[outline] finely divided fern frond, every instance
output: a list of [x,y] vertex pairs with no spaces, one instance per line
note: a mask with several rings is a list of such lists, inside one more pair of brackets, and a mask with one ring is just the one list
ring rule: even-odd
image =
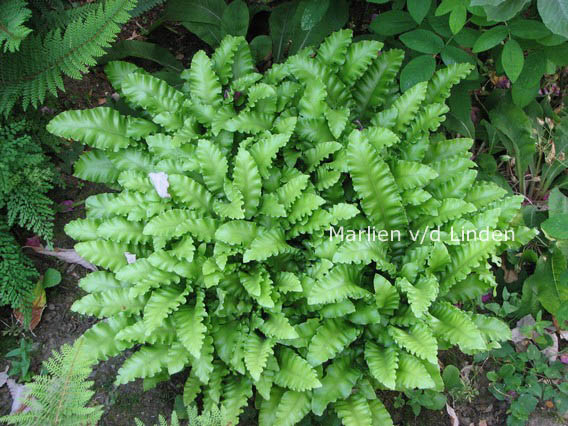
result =
[[126,22],[130,17],[129,11],[135,6],[137,0],[105,0],[84,16],[70,22],[64,31],[57,28],[45,34],[31,34],[22,41],[18,52],[3,54],[0,63],[0,113],[7,114],[18,100],[22,99],[22,105],[24,109],[30,106],[36,107],[43,102],[47,93],[57,95],[57,89],[64,90],[62,74],[77,79],[96,63],[95,58],[104,55],[104,48],[109,47],[120,30],[120,25]]
[[14,52],[18,50],[22,41],[33,31],[22,24],[31,17],[31,12],[27,7],[25,0],[4,0],[0,6],[0,45],[4,52]]
[[28,392],[26,396],[30,410],[2,417],[0,421],[12,425],[34,426],[39,425],[50,425],[65,426],[78,425],[95,426],[102,415],[103,411],[101,406],[88,406],[89,402],[94,393],[91,388],[94,382],[87,380],[92,370],[89,359],[84,356],[83,342],[79,341],[74,346],[64,345],[59,352],[53,351],[52,355],[44,364],[46,373],[34,377],[32,382],[26,385]]

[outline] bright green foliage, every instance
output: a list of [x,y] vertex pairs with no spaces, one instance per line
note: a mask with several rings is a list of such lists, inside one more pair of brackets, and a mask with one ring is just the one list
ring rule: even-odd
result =
[[[43,102],[48,92],[56,96],[58,89],[63,90],[63,75],[77,79],[96,63],[95,59],[104,53],[104,48],[109,47],[120,30],[120,25],[126,22],[130,17],[129,11],[136,5],[136,0],[105,0],[93,5],[89,4],[71,11],[62,16],[49,13],[43,18],[49,22],[44,24],[40,18],[35,19],[38,29],[27,35],[30,31],[21,25],[11,28],[27,18],[30,14],[28,9],[14,9],[14,5],[26,5],[22,0],[11,0],[6,4],[0,5],[0,44],[4,44],[5,54],[0,55],[0,80],[1,84],[0,103],[0,113],[6,115],[20,98],[24,109],[30,105],[36,107]],[[7,32],[12,30],[13,34],[7,38],[6,44],[2,43]],[[9,20],[9,27],[5,27],[5,20]],[[50,27],[49,17],[55,26]]]
[[91,388],[94,382],[87,380],[92,371],[89,358],[84,356],[85,347],[80,343],[73,346],[64,345],[59,352],[53,351],[51,358],[43,363],[46,373],[34,377],[33,381],[25,386],[29,391],[26,397],[31,399],[27,404],[31,409],[26,412],[22,412],[0,418],[0,422],[12,425],[34,426],[39,425],[59,425],[63,426],[80,425],[96,425],[103,413],[102,406],[89,406],[88,404],[94,392]]
[[[132,106],[146,109],[145,119],[126,118],[107,110],[62,112],[47,129],[58,136],[78,138],[96,148],[78,160],[77,175],[120,186],[121,192],[97,195],[86,200],[87,219],[70,224],[68,230],[80,242],[75,249],[87,259],[111,271],[85,278],[80,285],[91,293],[75,303],[73,310],[109,318],[87,331],[82,339],[101,360],[141,343],[142,347],[124,362],[116,380],[117,384],[191,368],[183,399],[188,405],[200,394],[205,407],[221,404],[233,423],[254,394],[261,425],[295,424],[310,410],[319,415],[326,409],[335,410],[345,425],[390,424],[388,414],[371,389],[442,389],[437,357],[438,348],[455,344],[468,353],[491,348],[510,336],[506,327],[477,328],[483,321],[447,302],[450,289],[475,276],[484,288],[491,286],[487,262],[515,242],[473,241],[456,244],[450,230],[520,230],[510,226],[522,200],[504,197],[490,185],[475,183],[475,164],[469,160],[472,140],[430,136],[444,117],[431,113],[433,104],[441,115],[449,90],[471,66],[453,65],[400,95],[394,81],[403,56],[398,50],[379,53],[380,42],[352,42],[352,32],[346,29],[329,37],[318,50],[306,49],[261,75],[254,71],[244,38],[226,37],[211,59],[199,51],[182,77],[188,82],[180,92],[130,64],[115,62],[106,66],[111,82]],[[393,231],[393,241],[349,238],[349,230],[368,229]],[[131,222],[126,233],[107,231],[116,220]],[[329,235],[332,225],[337,233],[344,226],[345,241]],[[439,243],[428,232],[439,227]]]

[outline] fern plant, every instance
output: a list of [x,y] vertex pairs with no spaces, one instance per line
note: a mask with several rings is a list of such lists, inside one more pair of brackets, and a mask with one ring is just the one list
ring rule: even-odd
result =
[[53,203],[45,194],[52,188],[55,172],[39,143],[32,137],[33,131],[31,124],[24,120],[9,123],[0,123],[0,305],[9,305],[17,309],[23,309],[30,301],[32,291],[38,275],[31,262],[23,255],[19,246],[9,231],[15,224],[44,238],[49,242],[53,237]]
[[89,4],[70,11],[44,14],[44,22],[55,23],[46,32],[40,17],[37,30],[28,35],[29,30],[19,24],[17,33],[10,28],[31,16],[23,0],[10,0],[5,4],[0,5],[0,46],[5,38],[4,49],[5,53],[0,55],[0,113],[7,115],[20,98],[24,110],[31,105],[36,107],[43,102],[47,93],[57,96],[57,89],[64,90],[63,75],[77,79],[91,66],[96,64],[95,58],[103,55],[105,47],[109,47],[120,30],[120,25],[126,22],[130,17],[129,11],[136,6],[137,0],[105,0],[95,5]]
[[[219,408],[216,404],[208,410],[199,415],[196,405],[187,406],[187,417],[189,426],[227,426],[231,424],[227,417],[223,407]],[[154,426],[180,426],[180,422],[176,411],[174,410],[171,414],[171,420],[168,424],[167,418],[160,414],[158,418],[158,423]],[[136,418],[135,421],[136,426],[145,426],[145,423]]]
[[49,359],[43,363],[47,373],[35,376],[32,383],[26,385],[25,405],[29,407],[27,411],[1,417],[0,422],[12,425],[34,426],[41,425],[66,426],[78,425],[85,426],[95,426],[102,415],[102,406],[87,406],[94,393],[91,389],[93,382],[87,380],[92,370],[89,358],[84,356],[81,342],[73,346],[64,345],[60,352],[54,351]]
[[[418,84],[402,94],[396,93],[396,76],[404,55],[400,50],[381,51],[380,41],[352,42],[352,32],[344,29],[329,36],[317,49],[308,48],[262,74],[255,72],[249,47],[243,37],[226,37],[210,59],[202,50],[194,55],[190,68],[181,73],[186,82],[181,92],[130,63],[112,62],[105,68],[110,81],[131,106],[145,110],[144,118],[124,116],[109,108],[62,112],[48,124],[49,132],[93,146],[75,164],[78,178],[120,186],[120,192],[95,195],[86,200],[87,217],[67,224],[66,232],[78,241],[75,248],[80,255],[104,269],[90,274],[79,283],[89,294],[74,303],[72,310],[104,319],[80,337],[93,357],[101,361],[141,344],[117,372],[117,386],[140,378],[161,378],[190,368],[183,399],[189,405],[200,395],[206,410],[220,403],[233,424],[254,394],[261,425],[296,424],[310,411],[318,415],[333,409],[346,425],[390,424],[390,418],[375,390],[442,389],[437,351],[455,345],[468,353],[490,349],[511,335],[506,325],[497,319],[464,311],[452,304],[495,285],[489,260],[499,263],[497,254],[534,236],[517,220],[521,197],[506,197],[504,190],[490,183],[476,182],[475,163],[469,160],[471,139],[445,140],[442,135],[432,135],[444,118],[450,87],[468,74],[471,66],[463,64],[441,69],[430,82]],[[400,242],[330,239],[330,227],[401,231]],[[451,241],[451,229],[516,231],[516,241]],[[412,240],[410,233],[440,227],[440,241],[431,238]]]
[[10,229],[1,216],[0,219],[0,305],[10,305],[12,308],[22,310],[32,302],[32,296],[35,282],[39,276],[30,259],[24,256],[19,245],[9,231]]

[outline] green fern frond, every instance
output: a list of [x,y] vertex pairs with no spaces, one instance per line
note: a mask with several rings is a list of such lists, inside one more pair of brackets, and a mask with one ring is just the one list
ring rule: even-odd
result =
[[56,96],[58,89],[63,90],[63,74],[78,80],[88,67],[95,64],[95,58],[102,55],[120,30],[120,25],[130,18],[129,12],[136,4],[136,0],[106,0],[95,9],[86,15],[84,19],[78,19],[69,23],[64,32],[56,29],[44,35],[38,34],[30,34],[20,43],[18,52],[4,54],[0,66],[0,83],[2,88],[0,98],[0,112],[6,115],[20,98],[24,109],[31,105],[36,107],[43,102],[48,92]]

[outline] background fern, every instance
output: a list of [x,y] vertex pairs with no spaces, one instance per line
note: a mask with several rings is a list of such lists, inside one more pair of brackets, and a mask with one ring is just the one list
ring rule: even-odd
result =
[[48,373],[33,377],[33,382],[26,386],[29,391],[26,398],[30,401],[27,405],[31,408],[28,412],[22,412],[0,418],[0,422],[4,422],[11,425],[24,425],[28,426],[47,425],[67,426],[74,425],[92,426],[96,425],[102,415],[102,406],[87,406],[94,393],[91,389],[93,382],[87,380],[91,372],[91,367],[86,357],[81,354],[82,347],[80,342],[73,346],[64,345],[60,352],[54,351],[51,357],[43,364]]
[[31,296],[38,274],[30,260],[22,253],[21,249],[14,238],[9,232],[9,228],[4,219],[0,215],[0,305],[9,305],[15,308],[21,308],[31,301]]
[[10,124],[6,124],[0,127],[0,211],[4,211],[8,226],[18,225],[31,231],[49,241],[53,238],[53,226],[52,222],[54,214],[52,207],[52,201],[45,195],[53,186],[54,170],[48,159],[44,154],[41,146],[28,133],[31,129],[29,124],[24,120]]
[[53,216],[52,202],[46,195],[47,191],[52,188],[55,172],[38,141],[32,137],[35,129],[27,121],[23,120],[8,124],[0,125],[0,305],[8,305],[21,310],[29,300],[38,274],[30,260],[25,257],[13,236],[9,233],[11,226],[18,225],[44,238],[49,242],[53,237]]
[[[17,53],[13,42],[7,46],[14,46],[11,52],[2,54],[0,58],[0,112],[7,115],[20,98],[24,110],[31,105],[36,107],[43,102],[48,92],[56,96],[57,89],[64,90],[63,75],[77,79],[97,62],[95,58],[104,55],[104,48],[109,47],[120,30],[120,25],[126,22],[130,17],[129,11],[136,5],[136,0],[106,0],[95,5],[87,5],[82,8],[48,14],[45,19],[55,25],[47,31],[36,31],[20,42]],[[6,12],[2,4],[2,15]],[[19,13],[20,20],[24,15]]]
[[18,50],[21,42],[32,31],[23,24],[31,15],[31,11],[26,6],[26,2],[23,0],[5,0],[0,7],[0,47],[2,47],[4,52],[8,51],[11,52]]

